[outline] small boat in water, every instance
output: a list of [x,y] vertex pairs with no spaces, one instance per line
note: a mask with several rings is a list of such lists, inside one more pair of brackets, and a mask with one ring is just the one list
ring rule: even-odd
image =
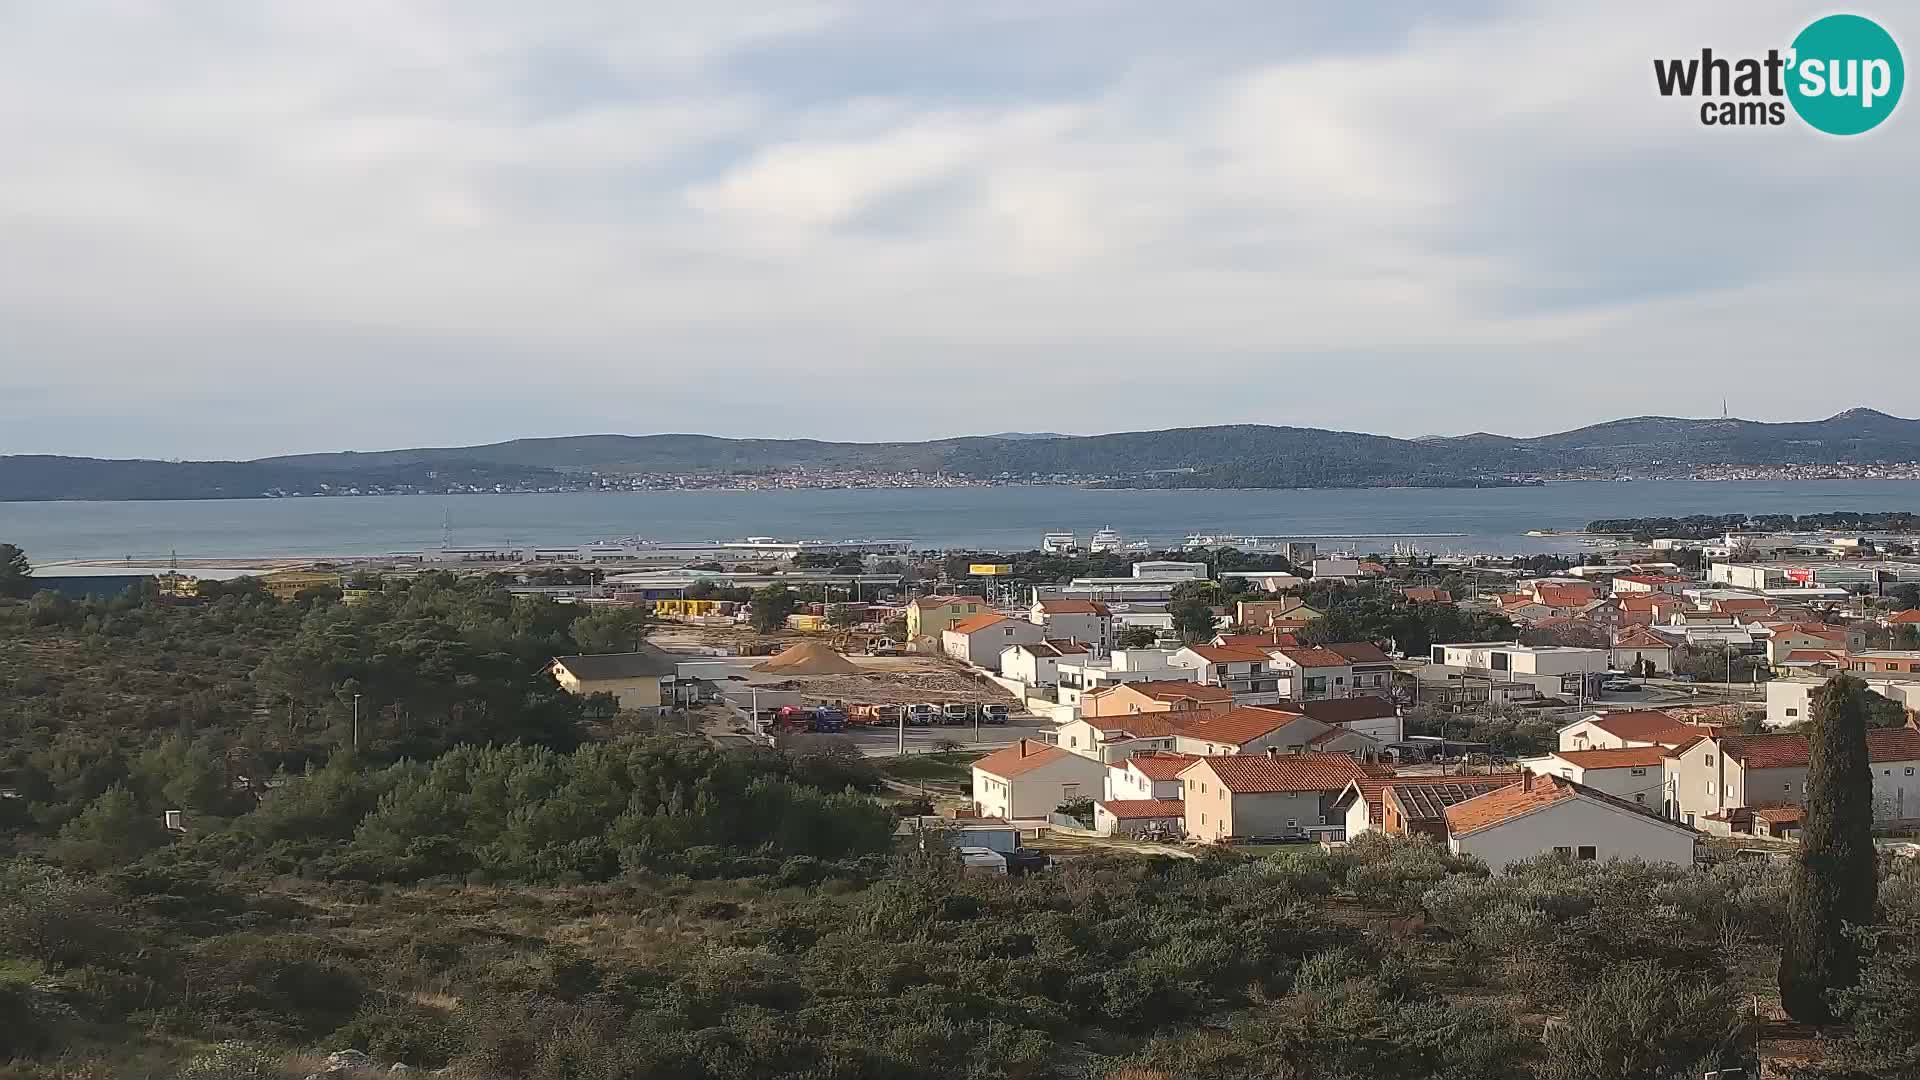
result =
[[1093,533],[1090,539],[1088,550],[1094,554],[1113,552],[1121,549],[1123,545],[1121,535],[1110,526],[1106,526]]

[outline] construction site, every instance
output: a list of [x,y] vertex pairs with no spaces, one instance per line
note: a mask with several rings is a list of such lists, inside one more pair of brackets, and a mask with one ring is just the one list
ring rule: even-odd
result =
[[713,674],[701,673],[712,682],[744,683],[762,691],[792,691],[809,703],[900,705],[922,702],[961,702],[971,704],[1010,704],[1010,696],[990,679],[970,673],[948,658],[925,655],[870,656],[840,652],[823,637],[800,635],[754,635],[703,627],[690,627],[664,624],[649,639],[666,650],[712,658]]

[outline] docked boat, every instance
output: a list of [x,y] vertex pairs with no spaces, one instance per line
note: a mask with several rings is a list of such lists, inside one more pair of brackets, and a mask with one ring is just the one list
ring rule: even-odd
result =
[[1074,533],[1068,532],[1050,532],[1043,535],[1040,549],[1043,553],[1060,555],[1065,554],[1075,554],[1078,550],[1077,539]]
[[1088,547],[1089,552],[1096,554],[1113,552],[1122,549],[1123,543],[1120,534],[1109,525],[1098,530],[1092,534]]

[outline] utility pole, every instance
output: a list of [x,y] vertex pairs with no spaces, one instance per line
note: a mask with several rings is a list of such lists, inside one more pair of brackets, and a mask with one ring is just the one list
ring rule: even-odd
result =
[[897,716],[897,739],[896,756],[905,757],[905,718],[907,710],[910,706],[903,704],[898,707]]
[[352,748],[357,753],[359,746],[359,720],[361,693],[357,692],[353,694],[352,709]]

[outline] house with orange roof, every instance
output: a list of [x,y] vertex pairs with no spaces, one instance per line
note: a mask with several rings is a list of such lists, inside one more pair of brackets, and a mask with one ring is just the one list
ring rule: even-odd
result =
[[1061,598],[1035,598],[1030,610],[1029,621],[1045,628],[1047,639],[1076,641],[1090,646],[1098,653],[1104,653],[1112,648],[1115,631],[1113,615],[1107,604],[1096,600]]
[[[1720,734],[1703,738],[1679,750],[1668,764],[1681,818],[1692,823],[1709,815],[1741,807],[1758,808],[1805,804],[1805,788],[1810,749],[1806,737],[1794,731],[1757,734]],[[1876,824],[1887,826],[1920,822],[1920,731],[1911,719],[1905,727],[1869,729],[1866,735],[1873,786],[1872,803]]]
[[939,643],[945,629],[963,619],[990,611],[987,601],[979,595],[956,595],[952,596],[927,596],[916,598],[907,605],[908,638],[930,638]]
[[1630,625],[1615,631],[1612,640],[1610,663],[1612,668],[1632,674],[1662,675],[1671,673],[1675,646],[1673,642],[1643,625]]
[[1359,694],[1352,697],[1302,702],[1287,700],[1271,707],[1282,710],[1302,713],[1322,723],[1364,734],[1383,745],[1402,741],[1405,733],[1399,706],[1388,698],[1370,694]]
[[[1337,698],[1355,694],[1385,694],[1392,686],[1395,669],[1394,661],[1377,645],[1369,641],[1327,643],[1321,647],[1342,657],[1350,669],[1345,686],[1345,693],[1330,693],[1329,697]],[[1299,700],[1314,700],[1310,697]]]
[[1300,623],[1321,617],[1321,612],[1305,603],[1297,597],[1286,597],[1276,600],[1252,600],[1238,601],[1234,608],[1233,623],[1237,626],[1253,629],[1271,629],[1276,621]]
[[968,665],[997,671],[1002,651],[1009,646],[1021,644],[1036,644],[1046,639],[1046,629],[1033,623],[990,612],[985,612],[957,621],[942,632],[942,651],[949,657]]
[[1560,728],[1557,733],[1557,745],[1559,750],[1579,750],[1678,745],[1703,735],[1706,730],[1686,723],[1665,712],[1654,710],[1625,710],[1621,711],[1595,713]]
[[1345,826],[1344,838],[1350,840],[1370,830],[1394,836],[1423,836],[1443,843],[1446,838],[1445,807],[1522,780],[1519,772],[1486,775],[1403,777],[1370,777],[1352,782],[1333,803],[1334,814],[1342,816]]
[[1217,634],[1210,644],[1216,646],[1239,647],[1262,649],[1285,646],[1290,647],[1300,644],[1294,634],[1274,630],[1258,633],[1225,633]]
[[1138,752],[1119,762],[1109,764],[1103,796],[1110,800],[1180,799],[1184,791],[1178,774],[1197,759],[1198,755],[1166,751],[1152,750]]
[[1233,706],[1232,692],[1226,688],[1185,681],[1154,679],[1115,684],[1086,693],[1078,700],[1081,717],[1096,718],[1158,712],[1225,712]]
[[[1280,696],[1291,700],[1308,701],[1349,696],[1353,692],[1355,662],[1333,646],[1306,646],[1302,647],[1282,647],[1269,650],[1275,668],[1285,680]],[[1379,661],[1384,661],[1386,671],[1391,672],[1391,661],[1377,649],[1365,643],[1345,643],[1343,647],[1361,657],[1361,663],[1374,673],[1380,670]]]
[[1098,761],[1036,740],[1022,739],[973,763],[973,800],[980,815],[1010,819],[1046,817],[1063,802],[1100,796],[1105,778],[1105,766]]
[[1275,671],[1275,659],[1260,648],[1244,646],[1191,645],[1176,651],[1169,661],[1172,665],[1196,670],[1198,681],[1206,685],[1226,688],[1232,693],[1234,702],[1241,705],[1271,704],[1287,696]]
[[1880,620],[1881,624],[1889,628],[1910,627],[1920,627],[1920,607],[1896,612],[1886,616]]
[[1402,599],[1410,604],[1450,604],[1454,602],[1449,590],[1432,587],[1408,587],[1402,591]]
[[1353,782],[1368,775],[1350,755],[1321,753],[1273,753],[1203,757],[1181,772],[1186,836],[1210,843],[1277,838],[1300,838],[1339,832],[1343,827],[1336,821],[1331,802]]
[[[1832,651],[1845,652],[1849,647],[1849,634],[1847,628],[1819,623],[1774,622],[1763,624],[1769,664],[1777,669],[1784,665],[1789,654],[1796,651]],[[1864,645],[1864,635],[1856,631],[1855,635]]]
[[1616,594],[1644,594],[1663,593],[1677,596],[1680,592],[1694,583],[1691,578],[1675,575],[1647,574],[1616,575],[1612,580],[1612,591]]
[[1675,752],[1659,745],[1604,749],[1560,750],[1518,762],[1523,769],[1564,777],[1669,817],[1673,814],[1672,799],[1666,767]]
[[1346,752],[1362,760],[1379,759],[1385,747],[1364,734],[1326,724],[1305,715],[1266,707],[1238,707],[1225,713],[1195,719],[1182,725],[1176,736],[1175,749],[1185,753],[1200,755],[1250,754],[1272,750],[1293,751],[1308,749],[1324,752]]
[[1516,862],[1550,854],[1581,861],[1635,859],[1648,862],[1692,866],[1699,835],[1694,829],[1645,810],[1639,806],[1562,776],[1527,773],[1519,781],[1444,807],[1448,847],[1454,854],[1478,857],[1497,875]]
[[1104,764],[1121,763],[1135,753],[1146,751],[1175,751],[1178,734],[1184,729],[1187,714],[1161,710],[1120,715],[1098,716],[1081,716],[1057,725],[1054,745]]
[[1627,593],[1615,595],[1621,625],[1665,625],[1672,615],[1685,609],[1688,604],[1682,599],[1667,593],[1652,593],[1648,594]]
[[1077,660],[1087,658],[1091,652],[1090,646],[1076,641],[1051,639],[1035,643],[1024,643],[1007,646],[1000,651],[999,672],[1003,677],[1016,680],[1026,686],[1047,687],[1057,685],[1059,680],[1058,665],[1062,659]]

